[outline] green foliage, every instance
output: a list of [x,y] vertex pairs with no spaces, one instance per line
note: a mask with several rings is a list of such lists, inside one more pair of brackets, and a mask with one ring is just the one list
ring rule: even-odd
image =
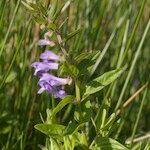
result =
[[49,136],[50,137],[51,137],[62,140],[63,130],[64,132],[65,126],[57,124],[37,124],[36,126],[35,124],[35,128],[45,134]]
[[17,74],[15,73],[17,72],[12,71],[6,79],[5,83],[6,82],[7,83],[11,82],[15,79]]
[[101,90],[106,86],[113,82],[114,81],[124,72],[124,68],[122,69],[117,69],[106,73],[99,77],[98,77],[95,79],[91,81],[89,81],[91,82],[87,84],[85,92],[83,96],[83,99],[85,99],[85,97],[89,97],[88,96],[97,92]]
[[129,150],[121,144],[115,140],[110,138],[97,138],[95,141],[95,146],[91,149],[96,150]]
[[[147,87],[149,83],[149,49],[150,22],[149,17],[149,1],[143,0],[125,1],[121,0],[54,0],[1,0],[0,3],[0,108],[0,149],[5,150],[14,149],[38,149],[38,147],[44,150],[110,150],[125,150],[129,149],[134,150],[148,150],[150,146],[149,138],[150,122],[148,118],[150,109],[149,100],[150,95]],[[37,93],[37,79],[32,76],[33,72],[29,65],[39,59],[39,55],[45,48],[63,54],[61,64],[57,73],[59,76],[72,78],[72,83],[67,86],[67,96],[62,100],[56,100],[47,93],[43,93],[40,97]],[[36,43],[48,30],[53,34],[50,40],[54,40],[56,46],[39,48]],[[137,90],[147,83],[145,87],[137,94]],[[122,104],[129,102],[127,106]],[[118,116],[117,110],[121,111]],[[127,68],[122,66],[128,66]]]
[[56,113],[57,113],[66,105],[70,103],[73,103],[74,99],[75,101],[74,96],[68,96],[70,95],[67,96],[61,101],[59,103],[53,110],[51,116],[52,117],[56,115]]
[[78,29],[70,33],[65,37],[65,41],[69,40],[70,39],[80,32],[81,30],[82,29]]
[[63,63],[61,67],[60,66],[60,70],[61,74],[67,74],[75,78],[78,76],[79,72],[78,68],[74,65],[66,63]]

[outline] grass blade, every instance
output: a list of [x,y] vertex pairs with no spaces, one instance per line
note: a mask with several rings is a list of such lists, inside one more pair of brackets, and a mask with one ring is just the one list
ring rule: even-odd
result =
[[16,16],[17,12],[18,11],[21,0],[18,0],[17,3],[16,7],[15,8],[14,13],[11,20],[7,31],[3,42],[2,45],[1,49],[0,50],[0,58],[1,56],[3,51],[6,43],[9,35],[14,21]]
[[139,45],[134,57],[132,63],[131,62],[131,67],[130,67],[128,75],[125,82],[122,90],[118,101],[115,109],[116,111],[120,105],[125,92],[130,79],[133,72],[133,70],[137,61],[138,58],[142,49],[143,44],[149,29],[150,25],[150,18],[149,20],[146,27],[144,32],[142,36],[142,38]]

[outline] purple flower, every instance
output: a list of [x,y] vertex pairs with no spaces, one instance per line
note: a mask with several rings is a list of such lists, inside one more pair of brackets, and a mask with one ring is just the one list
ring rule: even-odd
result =
[[58,68],[58,63],[50,62],[35,62],[32,64],[30,65],[35,68],[35,71],[34,75],[36,75],[40,72],[45,73],[43,72],[48,72],[50,70],[57,70]]
[[40,55],[40,58],[43,60],[59,60],[59,56],[52,52],[53,51],[45,50],[45,52]]
[[54,42],[47,39],[41,39],[40,41],[39,39],[38,45],[43,46],[47,46],[48,45],[52,47],[56,45],[55,44]]
[[66,92],[62,89],[59,87],[53,87],[46,81],[48,80],[41,80],[43,81],[39,81],[39,83],[38,83],[41,88],[39,89],[38,94],[40,94],[45,91],[46,91],[51,94],[56,98],[61,98],[62,99],[66,96]]
[[53,93],[54,97],[57,98],[61,98],[62,99],[67,95],[65,91],[61,89],[58,90],[54,92]]
[[40,94],[44,91],[46,91],[50,93],[52,93],[53,90],[51,85],[46,81],[39,81],[38,84],[41,88],[39,89],[38,94]]
[[43,74],[39,81],[44,81],[44,80],[48,82],[51,86],[55,86],[56,87],[57,86],[64,85],[68,84],[69,86],[71,84],[72,80],[71,78],[62,78],[56,77],[47,73],[43,73]]
[[[46,73],[50,70],[57,70],[59,64],[56,62],[61,62],[61,60],[63,57],[59,55],[57,55],[51,51],[49,50],[45,50],[45,52],[44,52],[40,55],[40,59],[42,59],[42,62],[35,62],[30,65],[35,68],[35,73],[33,74],[37,76],[40,78],[38,84],[40,87],[39,91],[38,89],[38,94],[40,94],[46,91],[51,94],[56,98],[60,98],[63,99],[66,95],[66,93],[64,89],[64,85],[68,84],[69,85],[71,84],[72,80],[71,78],[62,78],[56,77],[48,73]],[[46,33],[45,32],[44,39],[39,40],[38,44],[41,46],[51,46],[51,47],[55,46],[55,42],[54,42],[48,39],[52,37],[53,32],[50,32],[50,31]],[[62,41],[60,36],[58,36],[59,43],[63,42]]]

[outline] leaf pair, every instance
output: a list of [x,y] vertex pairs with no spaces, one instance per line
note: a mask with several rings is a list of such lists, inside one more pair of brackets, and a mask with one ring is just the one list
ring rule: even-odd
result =
[[118,69],[111,71],[105,73],[99,77],[96,78],[90,82],[86,85],[86,89],[84,94],[82,100],[86,99],[89,95],[93,94],[101,90],[108,85],[114,81],[120,76],[121,76],[121,75],[125,70],[125,66],[124,68]]

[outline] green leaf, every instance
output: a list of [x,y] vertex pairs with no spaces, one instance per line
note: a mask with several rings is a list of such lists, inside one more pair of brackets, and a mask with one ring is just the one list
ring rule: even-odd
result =
[[53,19],[52,18],[53,16],[57,10],[58,2],[58,0],[54,0],[56,1],[52,1],[54,2],[52,3],[50,8],[48,12],[49,18]]
[[99,51],[95,51],[93,52],[89,53],[91,52],[84,52],[80,54],[76,57],[75,56],[75,60],[78,64],[79,63],[84,60],[86,59],[90,60],[88,59],[93,60],[94,57],[96,60],[95,55],[96,57],[98,53],[101,53]]
[[87,146],[83,144],[78,143],[80,144],[76,145],[74,149],[77,150],[89,150],[88,146]]
[[79,71],[77,67],[71,64],[65,63],[60,67],[60,72],[63,74],[67,74],[73,77],[77,77],[79,73]]
[[69,0],[68,2],[67,2],[63,5],[59,7],[58,6],[58,2],[59,4],[58,0],[54,1],[54,6],[53,3],[51,9],[49,13],[50,15],[50,19],[51,17],[52,21],[55,21],[66,9],[70,4]]
[[83,100],[84,99],[90,95],[95,93],[101,90],[106,86],[113,82],[114,81],[124,72],[125,68],[121,68],[123,69],[115,69],[117,70],[110,71],[106,73],[105,73],[99,77],[93,80],[86,86],[86,90],[83,96]]
[[54,117],[62,108],[68,104],[73,102],[74,98],[74,96],[70,95],[67,96],[61,101],[59,103],[54,109],[52,113],[51,117]]
[[56,24],[52,23],[50,23],[50,25],[49,23],[47,27],[49,28],[47,29],[56,30],[57,26],[56,28]]
[[[77,147],[80,149],[78,150],[82,150],[83,146],[84,148],[84,150],[88,150],[88,146],[87,137],[85,133],[81,132],[82,133],[77,132],[72,135],[72,136],[76,143],[76,147]],[[81,147],[79,148],[79,146],[82,146],[82,149]]]
[[52,21],[55,22],[57,18],[61,15],[61,11],[63,7],[62,5],[61,7],[57,9],[52,17]]
[[52,117],[51,119],[52,113],[52,109],[46,109],[47,118],[46,121],[47,124],[51,124],[52,122]]
[[35,10],[27,3],[23,1],[21,1],[21,2],[28,10],[33,11]]
[[43,5],[41,2],[37,2],[38,8],[40,10],[40,14],[41,13],[45,16],[47,16],[47,10]]
[[62,13],[69,7],[72,0],[68,0],[64,5],[61,10],[61,14]]
[[91,120],[92,112],[91,105],[90,101],[82,101],[80,105],[80,108],[78,107],[77,106],[74,114],[74,119],[78,122],[80,123],[78,124],[83,124]]
[[32,3],[28,3],[35,11],[39,11],[40,12],[39,8],[37,4],[38,3],[34,3],[30,2]]
[[95,141],[95,147],[91,148],[94,150],[128,150],[125,146],[121,144],[117,141],[113,139],[109,138],[98,137]]
[[96,121],[95,122],[98,133],[96,134],[99,134],[99,130],[102,135],[103,133],[102,129],[103,129],[107,121],[108,115],[109,114],[110,102],[108,99],[105,99],[105,101],[104,100],[100,106],[99,108],[98,106],[97,114],[95,118]]
[[66,41],[73,37],[81,31],[81,29],[78,29],[70,33],[66,36],[65,41]]
[[41,150],[47,150],[49,149],[45,146],[38,144],[40,145],[38,145]]
[[34,126],[35,128],[36,129],[50,137],[52,137],[62,139],[62,136],[65,129],[65,126],[57,124],[38,124]]
[[114,113],[112,113],[110,117],[107,119],[105,124],[103,128],[101,129],[105,130],[109,129],[115,120],[116,118],[116,114]]
[[13,81],[16,77],[17,76],[16,72],[12,71],[8,76],[6,79],[5,83],[9,83]]
[[79,116],[79,111],[77,109],[74,113],[74,121],[75,119],[78,123],[79,122],[80,114]]
[[95,51],[90,53],[88,52],[86,52],[82,53],[75,58],[75,60],[79,71],[80,71],[79,75],[80,73],[80,77],[82,75],[85,75],[85,72],[87,72],[86,76],[88,77],[90,72],[90,70],[94,64],[96,59],[101,52],[99,51]]
[[82,122],[83,123],[85,123],[91,120],[92,111],[91,106],[91,105],[90,101],[83,101],[81,104],[81,108],[82,114],[80,114],[80,121],[79,119],[81,125]]
[[103,126],[104,126],[107,114],[107,110],[105,109],[103,109],[102,114],[101,123],[101,127],[99,128],[103,128]]
[[79,124],[76,122],[70,122],[67,127],[65,131],[64,130],[64,135],[69,135],[73,133],[76,129],[78,129]]
[[38,15],[33,15],[33,18],[37,23],[42,24],[47,24],[48,23],[47,20],[42,17]]

